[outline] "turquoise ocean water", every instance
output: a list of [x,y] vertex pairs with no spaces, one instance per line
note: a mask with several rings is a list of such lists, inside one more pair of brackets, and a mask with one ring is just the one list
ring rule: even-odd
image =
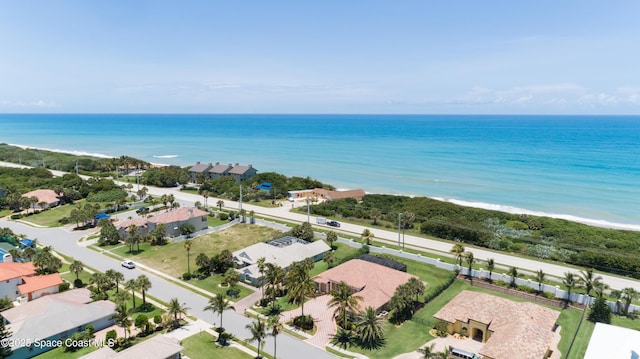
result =
[[187,166],[197,161],[252,164],[261,172],[274,171],[289,175],[309,176],[342,188],[362,188],[369,192],[428,196],[481,207],[512,211],[525,211],[602,224],[623,224],[630,228],[640,229],[640,117],[580,116],[554,116],[320,115],[25,115],[0,114],[0,142],[50,149],[117,156],[125,154],[151,162]]

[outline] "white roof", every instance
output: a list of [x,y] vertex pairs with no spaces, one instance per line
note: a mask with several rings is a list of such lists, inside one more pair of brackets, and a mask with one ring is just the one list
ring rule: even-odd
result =
[[282,247],[280,247],[261,242],[237,251],[233,252],[234,261],[241,263],[241,261],[250,265],[238,270],[244,273],[256,278],[259,274],[258,267],[256,263],[257,259],[264,257],[266,263],[276,264],[282,268],[286,268],[294,262],[301,261],[307,258],[313,257],[328,251],[331,249],[325,242],[319,240],[308,244],[296,243]]
[[611,359],[627,359],[640,357],[640,331],[601,323],[596,323],[595,328],[592,334],[584,359],[600,359],[604,358]]

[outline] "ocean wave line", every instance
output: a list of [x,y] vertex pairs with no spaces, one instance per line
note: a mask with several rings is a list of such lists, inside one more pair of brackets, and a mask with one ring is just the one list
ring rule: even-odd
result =
[[24,149],[32,149],[53,152],[62,153],[74,155],[79,156],[88,156],[100,158],[115,158],[114,156],[104,155],[106,154],[88,152],[80,151],[67,150],[36,147],[17,144],[10,144],[8,145],[18,147]]

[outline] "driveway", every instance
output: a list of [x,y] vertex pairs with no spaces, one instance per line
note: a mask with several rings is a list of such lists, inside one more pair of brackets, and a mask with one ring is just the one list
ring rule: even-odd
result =
[[[305,315],[311,315],[317,327],[317,330],[314,336],[305,341],[322,349],[324,349],[329,342],[337,330],[337,326],[333,317],[333,309],[328,308],[328,302],[333,298],[329,295],[323,295],[307,301],[304,307]],[[301,315],[302,308],[298,308],[293,310],[285,312],[281,314],[284,322],[288,322],[294,318]]]

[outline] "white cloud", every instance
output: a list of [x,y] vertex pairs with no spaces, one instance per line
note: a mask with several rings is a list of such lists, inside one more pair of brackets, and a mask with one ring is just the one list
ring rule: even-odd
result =
[[48,108],[57,108],[61,106],[54,101],[36,100],[38,101],[0,101],[0,106],[5,107],[19,107]]

